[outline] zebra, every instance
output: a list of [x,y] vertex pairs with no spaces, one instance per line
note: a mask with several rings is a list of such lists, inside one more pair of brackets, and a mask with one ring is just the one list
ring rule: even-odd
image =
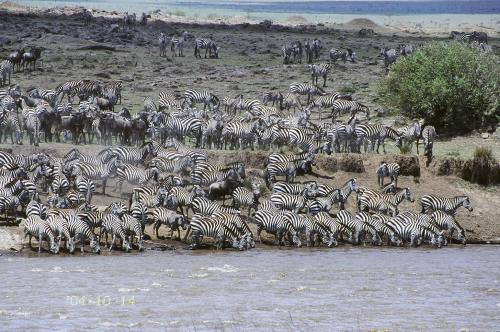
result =
[[393,194],[388,193],[397,190],[393,181],[390,184],[383,188],[383,192],[379,192],[365,188],[358,188],[357,192],[358,196],[357,198],[358,202],[358,207],[359,211],[362,211],[360,204],[361,197],[375,197],[380,198],[389,202],[397,206],[404,200],[407,200],[414,203],[414,199],[411,192],[409,188],[404,188],[398,192]]
[[33,98],[41,99],[47,102],[51,107],[55,107],[56,103],[56,99],[57,95],[56,96],[56,91],[52,90],[36,88],[29,91],[29,96]]
[[305,53],[306,51],[307,61],[308,63],[312,63],[314,59],[318,59],[319,57],[320,50],[322,49],[321,41],[316,38],[312,41],[308,40],[304,43]]
[[[11,61],[9,60],[3,60],[0,64],[0,76],[1,80],[0,82],[0,86],[9,84],[10,86],[11,82],[11,75],[13,71],[13,65]],[[8,82],[7,84],[7,80],[8,78]]]
[[38,113],[33,113],[29,112],[26,118],[26,122],[25,126],[30,138],[30,145],[39,146],[41,132],[40,131],[41,123],[39,118]]
[[222,223],[218,222],[212,218],[208,217],[199,216],[191,221],[190,227],[192,231],[191,244],[190,249],[195,249],[200,246],[200,243],[203,237],[206,236],[214,238],[215,240],[217,250],[224,249],[224,242],[229,238],[232,242],[232,247],[243,251],[243,243],[239,239],[237,233],[228,226]]
[[[402,146],[405,145],[409,146],[411,148],[414,140],[418,142],[418,140],[421,135],[421,125],[419,122],[415,122],[398,130],[399,134],[401,135],[396,141],[396,146],[401,149]],[[417,144],[417,154],[419,154],[418,143]]]
[[[385,225],[380,225],[379,222],[375,221],[371,214],[364,212],[357,212],[355,216],[355,220],[360,220],[363,224],[363,235],[366,235],[366,233],[370,233],[372,236],[371,242],[375,245],[382,245],[382,238],[381,234],[384,235],[384,233],[380,230],[384,230],[390,233],[389,227]],[[377,227],[375,226],[381,226],[381,229]],[[396,236],[393,237],[396,239]]]
[[295,212],[293,213],[298,213],[307,206],[307,201],[304,196],[287,194],[283,193],[273,193],[270,198],[270,201],[280,210],[289,210]]
[[33,215],[34,216],[38,216],[44,219],[47,217],[47,206],[38,201],[34,199],[33,199],[27,204],[26,209],[26,216],[28,217]]
[[334,123],[331,128],[326,131],[326,135],[327,139],[331,142],[331,145],[335,147],[336,152],[350,152],[353,148],[353,142],[355,137],[354,130],[356,125],[356,121],[355,117],[351,117],[351,120],[345,124],[337,122]]
[[195,103],[204,103],[204,109],[205,111],[207,106],[219,106],[220,102],[219,98],[214,94],[207,91],[188,90],[183,93],[183,98],[184,100],[182,104],[183,108],[186,105],[190,107]]
[[31,215],[25,220],[24,225],[24,238],[29,237],[29,245],[31,249],[31,241],[32,237],[36,237],[39,243],[38,252],[39,254],[41,251],[41,246],[44,239],[48,240],[49,244],[49,250],[56,255],[59,251],[59,241],[53,231],[49,225],[46,221],[35,215]]
[[399,212],[397,205],[380,197],[373,196],[367,195],[362,195],[359,199],[359,211],[367,211],[371,210],[375,212],[380,213],[391,216],[396,216]]
[[[7,136],[9,133],[11,140],[11,144],[22,145],[23,134],[19,118],[14,112],[7,112],[7,115],[4,116],[0,123],[3,130],[5,141]],[[14,135],[15,137],[15,144],[14,141]]]
[[316,198],[308,203],[308,210],[313,216],[320,212],[329,212],[333,206],[334,203],[338,203],[341,204],[341,189],[337,189],[332,191],[324,197],[320,197]]
[[218,170],[219,169],[207,169],[199,167],[200,163],[198,163],[191,173],[191,180],[193,184],[200,185],[207,185],[224,180],[228,180],[241,181],[241,179],[245,177],[245,168],[243,164],[238,163],[234,166],[228,166],[227,168]]
[[117,167],[116,172],[117,181],[115,187],[115,192],[119,186],[120,190],[120,193],[122,193],[122,188],[124,180],[125,181],[133,185],[144,184],[151,180],[158,181],[159,171],[157,167],[151,167],[147,169],[138,168],[138,167],[130,165],[124,165],[120,167]]
[[187,41],[187,37],[188,35],[187,31],[184,31],[181,36],[182,37],[176,38],[178,37],[172,37],[171,42],[171,51],[173,52],[174,56],[177,56],[176,51],[177,49],[179,58],[184,56],[183,51],[184,46],[184,42]]
[[280,92],[264,92],[262,96],[262,98],[263,104],[267,106],[268,102],[271,101],[273,106],[276,104],[274,103],[279,103],[279,107],[281,110],[283,106],[283,102],[284,98],[282,93]]
[[109,250],[110,251],[112,250],[115,244],[116,238],[117,236],[121,239],[122,243],[122,247],[126,252],[130,251],[131,247],[129,242],[127,240],[127,236],[122,224],[122,222],[118,216],[114,214],[106,214],[102,219],[102,226],[101,231],[99,237],[99,243],[102,234],[104,233],[106,241],[105,242],[105,247],[107,247],[107,235],[110,234],[112,235],[112,239]]
[[444,244],[444,239],[442,233],[436,233],[430,229],[426,227],[422,226],[416,222],[416,215],[405,214],[404,215],[400,215],[396,218],[393,218],[388,221],[387,225],[395,231],[400,237],[404,241],[408,241],[410,244],[410,246],[419,246],[423,238],[427,240],[432,244],[435,245],[439,248]]
[[[79,88],[83,81],[79,80],[80,81],[68,81],[56,87],[56,103],[62,102],[64,96],[67,96],[68,102],[72,104],[72,102],[71,98],[78,94]],[[59,96],[61,96],[60,98],[59,100]]]
[[194,55],[197,58],[201,58],[200,50],[205,48],[205,56],[203,57],[207,58],[207,53],[209,53],[209,58],[213,57],[218,58],[219,56],[219,49],[220,49],[215,42],[210,39],[206,39],[200,38],[195,40]]
[[324,90],[318,86],[306,83],[292,83],[289,88],[290,93],[294,94],[303,95],[307,95],[308,97],[307,104],[309,104],[311,96],[317,94],[321,95],[325,95],[326,94]]
[[339,188],[340,190],[340,209],[343,210],[345,209],[345,203],[352,192],[357,190],[357,180],[356,178],[352,178],[345,182],[343,186]]
[[162,31],[158,39],[160,53],[160,57],[166,57],[167,47],[167,37]]
[[93,194],[95,191],[95,183],[91,180],[87,178],[82,175],[78,175],[75,181],[75,185],[79,194],[86,198],[85,200],[89,205],[91,202]]
[[387,49],[384,48],[380,49],[380,55],[384,57],[384,64],[386,68],[387,68],[398,59],[399,55],[398,51],[394,49]]
[[292,237],[292,241],[297,247],[301,247],[301,243],[298,232],[294,228],[292,224],[284,214],[280,213],[271,213],[267,211],[260,210],[255,213],[255,222],[257,225],[257,240],[262,244],[261,233],[264,229],[268,233],[275,235],[275,239],[277,243],[280,247],[284,244],[283,240],[285,235],[289,232]]
[[248,207],[248,217],[250,217],[250,212],[252,208],[256,210],[259,203],[260,193],[261,195],[260,183],[253,182],[251,186],[252,190],[251,191],[243,187],[239,187],[234,190],[232,194],[233,200],[232,204],[235,209],[239,209],[242,207]]
[[294,195],[303,195],[308,199],[313,198],[316,196],[318,189],[318,185],[316,181],[309,181],[301,184],[295,183],[294,184],[283,182],[278,182],[273,185],[272,192],[275,193],[284,193]]
[[175,187],[171,189],[167,196],[167,202],[174,202],[173,207],[180,209],[180,212],[184,215],[183,207],[186,206],[186,214],[185,212],[186,217],[189,216],[189,210],[192,206],[193,199],[197,197],[205,197],[205,192],[199,185],[194,185],[191,189],[187,190],[189,189],[179,187]]
[[95,211],[86,211],[82,212],[77,212],[77,216],[82,220],[87,223],[87,224],[92,232],[94,232],[96,228],[97,228],[101,229],[102,225],[102,221],[105,215],[103,212]]
[[464,246],[466,243],[465,230],[460,226],[453,216],[448,214],[443,211],[438,210],[434,212],[431,216],[433,223],[443,229],[447,230],[449,234],[449,241],[451,242],[454,232],[457,231],[457,240],[461,242]]
[[304,160],[298,160],[286,162],[281,162],[269,163],[266,167],[264,171],[264,176],[266,183],[267,187],[270,188],[272,182],[275,182],[276,176],[283,175],[286,177],[286,182],[294,182],[298,170],[300,169],[307,172],[312,162],[309,158]]
[[144,250],[144,242],[143,233],[142,228],[143,230],[143,224],[139,220],[132,216],[128,214],[123,214],[120,218],[122,222],[122,227],[126,235],[129,235],[130,237],[129,243],[132,244],[133,242],[134,234],[138,239],[138,247],[139,251]]
[[50,227],[59,240],[59,241],[66,240],[66,246],[69,252],[69,253],[73,253],[75,249],[74,237],[70,234],[68,221],[62,216],[58,215],[51,215],[46,219]]
[[376,171],[377,177],[377,181],[380,188],[384,187],[384,178],[386,177],[390,177],[391,181],[393,181],[396,187],[397,187],[397,182],[401,169],[400,165],[396,163],[392,163],[382,162]]
[[138,220],[141,224],[141,226],[143,234],[144,234],[145,227],[148,222],[148,205],[142,202],[132,202],[129,207],[129,211],[130,215]]
[[468,196],[456,196],[451,198],[447,198],[439,196],[433,195],[425,195],[421,197],[422,213],[426,213],[432,210],[435,211],[442,211],[453,216],[455,215],[458,208],[462,206],[470,212],[474,211],[472,205]]
[[[282,50],[283,64],[289,64],[290,62],[295,63],[296,59],[300,63],[302,62],[303,50],[302,45],[300,41],[296,41],[292,43],[291,44],[287,43],[282,46]],[[293,59],[292,61],[292,57],[293,55]]]
[[[374,150],[376,143],[377,145],[376,152],[379,153],[380,144],[382,144],[383,150],[386,154],[385,145],[385,139],[390,138],[396,141],[401,135],[394,129],[390,127],[385,126],[378,124],[367,124],[365,125],[357,125],[354,130],[356,137],[357,137],[356,142],[359,151],[361,144],[365,139],[371,141],[371,150]],[[366,145],[365,147],[365,153],[366,151]]]
[[255,243],[253,238],[253,234],[248,225],[239,215],[225,213],[223,212],[216,212],[210,216],[218,222],[225,225],[229,227],[237,234],[240,241],[240,245],[246,249],[250,249],[255,247]]
[[99,243],[96,236],[92,231],[89,225],[85,221],[81,219],[76,215],[68,215],[63,218],[67,221],[68,228],[70,235],[75,241],[75,247],[78,240],[80,241],[81,253],[84,253],[84,248],[85,240],[89,239],[91,248],[94,253],[99,254],[100,252],[100,248]]
[[[422,143],[424,147],[424,154],[427,158],[426,165],[428,167],[433,157],[433,145],[434,139],[437,135],[437,133],[435,127],[430,125],[427,125],[422,129],[420,137],[422,138]],[[418,149],[419,139],[418,137],[416,142],[417,148],[417,152],[418,154]]]
[[108,148],[103,150],[98,153],[98,156],[103,156],[103,161],[106,162],[110,159],[116,156],[120,160],[125,163],[135,164],[135,165],[144,163],[144,160],[150,155],[154,155],[153,146],[153,142],[147,142],[138,148],[134,147],[127,147],[121,146]]
[[116,176],[117,166],[123,165],[120,161],[114,158],[106,163],[95,163],[81,162],[81,161],[77,164],[73,165],[73,175],[82,175],[91,180],[102,180],[102,194],[105,195],[106,184],[108,179]]
[[335,118],[339,116],[343,113],[350,113],[350,116],[353,117],[359,112],[364,113],[367,119],[370,119],[370,114],[369,109],[367,106],[355,101],[343,99],[338,99],[333,102],[332,109],[332,117]]
[[317,86],[319,77],[322,77],[324,81],[323,86],[324,87],[326,87],[326,84],[327,76],[331,68],[331,65],[326,63],[321,63],[323,64],[318,64],[310,65],[312,80],[312,84]]
[[341,59],[344,63],[348,60],[353,63],[355,62],[355,52],[353,52],[351,48],[343,49],[338,49],[332,48],[329,53],[330,59],[330,64],[331,62],[335,63],[338,59]]
[[337,244],[335,237],[331,230],[322,223],[318,222],[316,218],[307,215],[299,214],[295,214],[287,211],[282,213],[291,223],[293,227],[296,231],[300,233],[304,233],[306,239],[306,243],[307,247],[314,246],[315,242],[314,238],[318,235],[321,236],[321,241],[329,247],[331,247]]
[[337,93],[333,93],[329,95],[327,95],[319,96],[308,105],[308,108],[312,109],[313,108],[319,108],[321,112],[322,107],[323,108],[329,108],[333,107],[334,103],[337,99],[341,99],[350,100],[353,98],[349,95],[346,95]]
[[172,238],[174,230],[177,231],[178,239],[181,239],[179,226],[185,231],[187,227],[187,222],[185,217],[181,214],[169,209],[163,207],[159,207],[154,210],[153,215],[153,221],[154,225],[153,228],[156,234],[156,237],[159,238],[158,232],[161,225],[165,225],[170,228],[170,238]]
[[387,237],[388,245],[401,246],[402,242],[400,237],[392,228],[387,225],[387,222],[391,219],[385,215],[375,214],[369,215],[365,213],[359,216],[365,216],[367,220],[366,221],[380,234]]
[[372,235],[372,243],[379,244],[381,240],[379,235],[375,228],[365,221],[362,216],[358,217],[354,217],[351,213],[345,210],[342,210],[337,213],[337,218],[339,222],[346,228],[351,230],[349,241],[353,244],[360,244],[360,240],[361,235],[368,232]]
[[194,213],[205,215],[211,215],[216,212],[221,212],[233,214],[240,214],[240,211],[232,208],[220,206],[216,201],[211,201],[204,197],[199,196],[192,199],[192,209]]

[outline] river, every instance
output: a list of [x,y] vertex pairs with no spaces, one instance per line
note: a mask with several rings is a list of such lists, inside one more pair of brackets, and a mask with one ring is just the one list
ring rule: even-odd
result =
[[302,331],[314,329],[324,331],[385,329],[401,331],[430,330],[457,331],[461,329],[488,331],[498,330],[500,326],[500,246],[454,246],[441,249],[425,248],[356,248],[348,246],[332,249],[294,249],[258,248],[244,252],[230,251],[187,251],[180,249],[168,252],[148,251],[144,253],[60,256],[37,255],[23,256],[3,254],[0,258],[0,273],[2,277],[0,292],[0,321],[4,331],[48,330],[96,331],[160,331],[249,330]]

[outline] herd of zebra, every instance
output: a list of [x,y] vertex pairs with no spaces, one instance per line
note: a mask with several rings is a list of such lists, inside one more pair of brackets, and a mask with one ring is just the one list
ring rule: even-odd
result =
[[[152,140],[142,147],[109,147],[92,156],[73,149],[60,158],[40,152],[25,156],[0,151],[0,212],[16,216],[20,206],[25,217],[16,219],[22,226],[31,248],[32,236],[37,239],[40,253],[43,241],[47,241],[50,252],[57,253],[64,241],[63,249],[73,253],[79,242],[82,253],[87,242],[92,252],[99,253],[103,242],[108,248],[108,235],[111,235],[110,252],[118,239],[123,250],[143,250],[146,226],[150,224],[155,235],[159,238],[159,228],[163,225],[170,229],[170,238],[177,231],[177,239],[181,240],[180,228],[186,230],[184,241],[190,235],[190,249],[199,248],[204,237],[212,237],[218,250],[228,247],[244,250],[255,247],[254,235],[249,224],[255,224],[257,231],[256,240],[261,242],[261,231],[273,234],[278,245],[292,244],[301,247],[303,241],[309,246],[336,246],[341,242],[354,244],[390,245],[399,246],[405,244],[416,246],[426,243],[441,247],[454,237],[465,245],[465,231],[455,219],[456,210],[462,206],[472,212],[472,205],[467,195],[448,198],[432,195],[421,196],[422,213],[399,212],[399,205],[405,200],[415,202],[409,187],[398,188],[397,184],[400,168],[399,164],[383,162],[376,170],[380,191],[360,186],[356,178],[350,179],[339,188],[313,181],[299,183],[288,177],[288,173],[279,171],[273,176],[285,176],[286,180],[272,183],[270,197],[261,197],[262,174],[246,176],[246,166],[240,162],[221,164],[211,162],[207,156],[198,150],[188,148],[177,141],[171,150]],[[107,206],[92,205],[97,181],[101,183],[104,195],[108,179],[115,182],[115,191],[121,191],[124,181],[130,185],[128,204],[121,200],[114,201]],[[291,155],[271,153],[266,160],[266,171],[302,164],[314,163],[314,157]],[[350,197],[355,197],[356,212],[351,213],[345,209]],[[227,197],[232,197],[231,205],[224,205]],[[384,186],[385,177],[390,177],[391,182]],[[46,201],[42,203],[41,195],[46,195]]]
[[[178,56],[183,57],[184,56],[183,49],[184,51],[184,46],[188,39],[188,32],[184,31],[180,36],[176,36],[168,37],[165,33],[161,32],[158,40],[160,57],[166,57],[167,53],[167,48],[170,44],[171,51],[174,57]],[[197,58],[201,58],[201,50],[205,50],[204,58],[207,58],[207,53],[209,56],[209,58],[219,58],[219,51],[220,47],[217,46],[216,42],[211,39],[203,38],[197,38],[194,43],[194,56]]]

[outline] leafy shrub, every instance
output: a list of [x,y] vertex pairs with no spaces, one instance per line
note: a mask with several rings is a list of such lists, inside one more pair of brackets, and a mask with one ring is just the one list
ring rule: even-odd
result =
[[473,159],[466,162],[462,171],[462,178],[466,180],[471,182],[480,184],[485,186],[491,184],[498,184],[500,180],[500,168],[495,159],[490,148],[480,147],[475,150],[474,154]]
[[421,48],[410,56],[402,57],[395,63],[391,65],[387,77],[382,78],[379,85],[379,91],[383,103],[399,110],[402,114],[411,118],[422,118],[439,130],[451,133],[465,133],[477,129],[487,127],[494,128],[500,119],[499,94],[500,96],[500,68],[498,64],[499,58],[492,53],[485,53],[475,49],[464,43],[456,42],[446,43],[431,43]]

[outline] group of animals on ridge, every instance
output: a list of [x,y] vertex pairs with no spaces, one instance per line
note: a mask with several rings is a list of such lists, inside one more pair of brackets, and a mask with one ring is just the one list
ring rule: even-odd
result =
[[[398,205],[404,200],[415,201],[409,187],[397,188],[400,165],[384,162],[376,170],[380,190],[362,187],[354,177],[338,188],[312,181],[304,183],[295,182],[297,175],[311,172],[317,155],[321,153],[375,151],[389,139],[399,146],[423,143],[424,153],[430,160],[436,131],[433,126],[416,121],[402,128],[370,123],[370,109],[349,96],[324,91],[329,64],[311,65],[312,83],[292,83],[287,93],[264,91],[261,99],[245,99],[242,95],[221,98],[209,91],[186,90],[180,97],[168,92],[160,92],[157,102],[146,97],[143,110],[132,116],[126,108],[115,114],[114,105],[121,103],[122,83],[82,80],[65,82],[54,89],[33,88],[25,92],[17,85],[0,91],[0,131],[5,140],[9,135],[12,143],[22,144],[24,131],[28,134],[31,144],[38,146],[41,140],[70,141],[74,144],[98,142],[102,144],[122,146],[106,148],[96,155],[86,155],[74,148],[60,159],[40,152],[26,156],[0,152],[0,212],[14,215],[20,205],[26,217],[23,221],[26,236],[37,238],[40,251],[42,241],[47,239],[51,252],[58,252],[61,240],[72,253],[78,241],[84,246],[88,240],[92,251],[99,252],[103,234],[107,247],[108,234],[112,236],[110,251],[119,237],[123,249],[130,250],[136,237],[138,249],[142,249],[146,223],[153,223],[155,232],[164,224],[180,236],[180,227],[191,233],[191,249],[198,248],[204,236],[214,238],[217,249],[228,245],[242,250],[254,247],[254,239],[248,223],[256,223],[258,240],[262,230],[275,235],[279,246],[288,241],[298,246],[305,240],[307,244],[334,246],[341,241],[357,244],[369,242],[380,246],[385,238],[390,245],[431,243],[439,247],[447,243],[443,230],[465,244],[465,232],[455,219],[455,211],[462,206],[472,211],[471,201],[465,196],[448,198],[431,195],[421,197],[422,213],[400,212]],[[245,188],[246,165],[240,162],[218,164],[210,161],[203,149],[272,149],[287,145],[296,154],[270,153],[262,170],[253,175]],[[102,209],[91,204],[97,181],[101,181],[104,195],[108,179],[115,179],[115,191],[121,191],[124,182],[134,186],[129,203],[117,201]],[[187,32],[179,38],[171,38],[170,45],[174,54],[182,56]],[[206,49],[210,57],[218,57],[218,48],[212,40],[198,44],[198,39],[194,50]],[[305,42],[306,54],[315,59],[322,47],[318,39]],[[317,110],[329,113],[332,123],[318,125],[310,117]],[[283,47],[284,61],[294,61],[294,43]],[[357,212],[348,212],[344,206],[354,191]],[[354,52],[347,50],[331,58],[354,61]],[[273,192],[268,200],[259,196],[264,183]],[[72,109],[74,96],[80,99],[77,109]],[[232,197],[232,206],[224,206],[226,196]],[[385,176],[393,180],[388,186],[382,186]],[[344,113],[350,118],[346,123],[339,120]],[[47,193],[46,203],[41,202],[40,193]],[[316,85],[319,77],[324,77],[323,87]],[[162,43],[163,33],[160,37],[160,53],[166,48]],[[248,218],[242,216],[241,209],[248,209]],[[401,55],[412,51],[405,45]],[[331,211],[336,205],[339,209],[335,214]],[[299,96],[308,96],[306,102]],[[21,60],[22,68],[27,60]]]

